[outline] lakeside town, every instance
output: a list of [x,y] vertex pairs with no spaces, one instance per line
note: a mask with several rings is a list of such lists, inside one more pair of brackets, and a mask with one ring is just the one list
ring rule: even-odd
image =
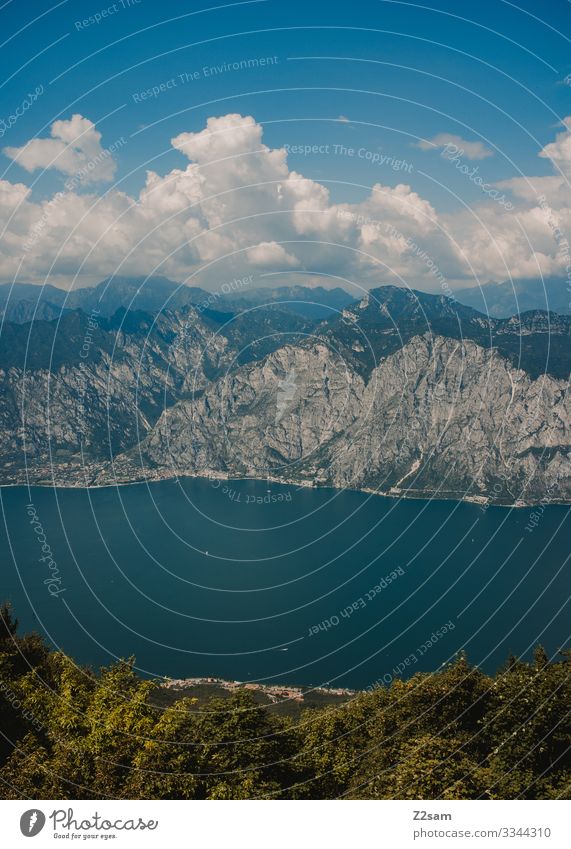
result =
[[231,693],[240,690],[246,690],[264,694],[272,704],[277,704],[284,701],[293,701],[301,703],[310,695],[319,695],[329,697],[349,698],[355,696],[358,691],[346,688],[312,687],[298,687],[274,684],[270,685],[257,682],[245,682],[233,680],[227,680],[215,677],[208,676],[179,679],[166,678],[161,687],[168,690],[183,691],[206,686],[223,690]]
[[[237,482],[253,480],[277,484],[281,486],[294,486],[298,489],[334,488],[324,477],[302,478],[287,478],[274,475],[239,474],[212,470],[197,472],[193,470],[157,469],[139,469],[137,474],[129,462],[124,465],[117,458],[112,463],[103,465],[96,461],[86,462],[75,458],[66,463],[37,465],[32,469],[20,469],[15,462],[6,464],[1,487],[28,485],[27,486],[95,489],[153,483],[172,480],[197,479],[213,482]],[[354,487],[345,486],[350,490],[387,498],[422,500],[450,500],[476,504],[484,508],[491,506],[509,508],[525,508],[534,506],[534,500],[521,498],[503,501],[484,495],[471,494],[454,490],[439,489],[434,491],[395,487],[384,489],[364,486]],[[550,504],[561,503],[557,498],[544,501]],[[278,500],[292,500],[286,497]]]

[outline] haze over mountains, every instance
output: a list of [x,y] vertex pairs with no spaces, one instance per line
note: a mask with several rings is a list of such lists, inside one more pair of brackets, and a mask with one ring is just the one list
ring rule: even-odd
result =
[[42,310],[51,303],[61,317],[25,323],[4,320],[0,341],[1,482],[32,481],[84,485],[191,474],[264,477],[417,496],[479,497],[504,503],[569,500],[570,409],[566,394],[571,343],[571,317],[536,310],[506,319],[493,319],[451,299],[390,286],[378,288],[356,302],[340,289],[244,289],[215,297],[200,289],[189,290],[165,280],[137,293],[137,281],[126,281],[102,294],[102,288],[77,290],[74,308],[61,313],[62,303],[41,299]]
[[325,317],[351,303],[355,299],[341,288],[326,289],[322,287],[288,286],[261,288],[252,285],[252,277],[234,279],[223,284],[218,291],[211,292],[199,287],[186,286],[162,277],[144,278],[115,277],[101,282],[96,286],[77,289],[69,291],[47,284],[43,286],[21,283],[0,285],[0,313],[8,320],[22,323],[34,319],[55,319],[64,311],[80,309],[88,313],[95,310],[101,315],[108,317],[122,307],[129,310],[136,309],[154,313],[164,309],[175,310],[190,304],[206,309],[236,311],[270,303],[287,303],[287,310],[316,318]]
[[[290,311],[314,318],[324,318],[358,300],[362,295],[350,294],[341,287],[330,288],[296,285],[292,286],[260,287],[253,284],[253,277],[240,278],[224,283],[218,291],[211,292],[197,286],[187,286],[162,277],[145,278],[113,277],[94,286],[68,291],[49,284],[42,286],[24,283],[0,284],[0,315],[7,320],[22,323],[36,319],[55,319],[65,310],[80,309],[88,313],[96,309],[100,315],[110,317],[118,308],[137,309],[153,313],[164,309],[175,310],[189,304],[194,304],[206,309],[235,312],[264,304],[276,303]],[[504,318],[531,310],[547,310],[561,314],[571,314],[571,287],[564,278],[547,278],[543,280],[518,280],[486,284],[454,291],[453,296],[459,302],[492,317]]]
[[453,294],[460,302],[495,317],[505,317],[530,310],[547,310],[567,315],[571,314],[571,280],[551,277],[542,280],[534,279],[517,279],[500,283],[490,283],[477,287],[459,290]]

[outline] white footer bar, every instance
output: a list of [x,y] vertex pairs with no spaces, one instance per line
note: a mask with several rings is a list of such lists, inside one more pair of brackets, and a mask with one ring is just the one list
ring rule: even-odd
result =
[[127,847],[204,847],[247,846],[252,849],[291,849],[311,847],[366,849],[407,849],[411,847],[451,847],[492,846],[568,849],[571,845],[570,825],[571,803],[566,801],[320,801],[125,801],[20,801],[0,801],[0,833],[5,847],[82,844]]

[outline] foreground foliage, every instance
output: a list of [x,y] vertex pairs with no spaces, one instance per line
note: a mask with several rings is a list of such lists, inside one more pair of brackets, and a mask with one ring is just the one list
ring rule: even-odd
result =
[[433,675],[421,674],[363,694],[341,706],[303,712],[297,719],[280,716],[254,702],[245,690],[199,707],[193,699],[180,699],[166,709],[154,706],[153,695],[159,683],[141,680],[133,670],[133,660],[123,661],[94,674],[59,652],[50,651],[38,634],[19,635],[10,608],[0,609],[0,797],[4,798],[119,798],[236,799],[259,798],[310,799],[348,798],[455,799],[569,798],[571,782],[569,706],[571,702],[569,651],[551,663],[540,646],[532,664],[512,658],[493,678],[470,666],[464,654]]

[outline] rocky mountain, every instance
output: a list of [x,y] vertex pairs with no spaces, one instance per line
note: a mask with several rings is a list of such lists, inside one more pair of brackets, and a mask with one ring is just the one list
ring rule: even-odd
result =
[[343,347],[346,357],[351,357],[364,374],[368,374],[382,358],[394,352],[415,336],[426,333],[459,340],[470,340],[485,348],[495,348],[515,366],[536,377],[544,373],[563,378],[568,377],[570,364],[569,351],[571,318],[536,310],[505,319],[495,319],[442,295],[431,295],[393,286],[385,286],[370,292],[357,304],[347,307],[339,317],[329,323],[324,332],[333,343]]
[[422,497],[479,498],[505,503],[571,500],[569,458],[571,423],[567,388],[571,348],[571,317],[536,311],[508,319],[492,319],[449,299],[383,286],[331,318],[314,320],[267,306],[235,314],[193,307],[156,314],[120,311],[110,318],[92,318],[79,311],[62,316],[60,321],[6,324],[0,337],[0,378],[3,383],[0,423],[4,437],[0,453],[3,481],[23,480],[24,450],[30,479],[106,483],[183,475],[253,476]]
[[156,314],[120,309],[110,318],[77,310],[64,313],[58,320],[36,321],[25,324],[5,322],[0,333],[0,428],[3,436],[0,452],[2,483],[20,480],[26,473],[33,480],[65,479],[79,473],[88,477],[123,451],[138,444],[158,420],[163,410],[181,399],[198,393],[237,362],[245,362],[267,354],[288,339],[295,339],[309,329],[302,317],[292,315],[286,323],[282,314],[272,310],[257,310],[252,345],[246,343],[240,318],[190,307],[177,311]]
[[[198,398],[182,401],[165,411],[134,454],[119,459],[118,467],[151,473],[167,467],[179,474],[222,474],[273,478],[412,495],[434,494],[439,497],[491,496],[497,502],[533,501],[549,495],[551,501],[569,499],[570,408],[565,383],[546,375],[535,379],[522,370],[513,368],[505,358],[474,343],[427,334],[410,339],[400,350],[387,357],[373,370],[367,382],[324,344],[282,347],[261,363],[251,364],[215,382]],[[296,391],[280,406],[280,389],[288,379]]]
[[164,406],[183,396],[190,382],[199,388],[206,384],[205,369],[215,370],[224,360],[227,342],[223,337],[214,337],[198,316],[160,316],[155,320],[149,314],[117,312],[111,320],[75,311],[66,314],[58,321],[36,321],[31,324],[5,324],[0,335],[0,425],[3,437],[0,449],[4,480],[18,478],[25,461],[33,478],[49,476],[50,467],[80,468],[83,462],[100,462],[137,443],[159,418]]

